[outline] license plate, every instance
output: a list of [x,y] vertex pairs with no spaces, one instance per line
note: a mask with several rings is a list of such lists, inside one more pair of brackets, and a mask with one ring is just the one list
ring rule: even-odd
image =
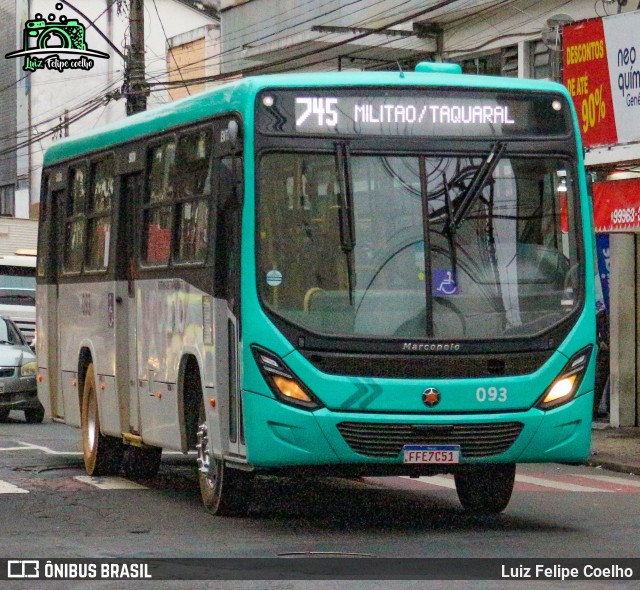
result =
[[405,445],[403,448],[403,462],[406,464],[455,464],[459,463],[460,445]]

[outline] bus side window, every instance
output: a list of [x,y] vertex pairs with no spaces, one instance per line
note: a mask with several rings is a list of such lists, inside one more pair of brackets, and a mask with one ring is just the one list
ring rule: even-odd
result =
[[175,237],[176,242],[173,252],[175,262],[201,262],[205,260],[209,244],[209,207],[211,191],[211,158],[213,134],[209,127],[184,134],[179,140],[176,167],[176,193],[177,197],[175,221],[177,225]]
[[114,159],[112,155],[93,164],[91,168],[91,188],[88,205],[88,236],[86,264],[89,269],[98,270],[106,269],[109,265],[109,255],[111,232],[111,216],[113,208],[112,204],[114,191]]
[[65,210],[65,229],[63,255],[63,268],[65,272],[78,273],[82,270],[82,264],[84,256],[86,221],[85,208],[87,193],[87,174],[86,165],[82,164],[69,168],[69,186]]
[[143,228],[142,259],[145,263],[165,265],[169,262],[171,247],[172,219],[174,191],[176,141],[170,140],[149,149],[147,163],[147,182],[143,208]]

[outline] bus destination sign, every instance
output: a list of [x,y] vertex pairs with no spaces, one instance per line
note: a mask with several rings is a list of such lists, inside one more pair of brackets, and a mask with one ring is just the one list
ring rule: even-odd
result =
[[329,92],[282,91],[264,91],[259,97],[257,122],[259,131],[268,134],[377,135],[473,137],[505,137],[552,135],[566,135],[569,129],[567,118],[569,113],[566,102],[562,97],[550,95],[521,96],[492,91],[454,92],[404,92],[361,94],[357,95],[337,90]]

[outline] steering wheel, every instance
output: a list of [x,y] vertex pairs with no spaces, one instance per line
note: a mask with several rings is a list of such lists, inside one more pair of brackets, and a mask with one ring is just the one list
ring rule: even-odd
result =
[[[423,310],[415,316],[406,321],[398,327],[394,333],[394,336],[405,337],[417,337],[424,336],[424,330],[426,323],[426,310]],[[460,322],[463,335],[467,330],[466,320],[463,313],[455,303],[450,298],[440,297],[433,297],[434,302],[446,308],[454,313]]]

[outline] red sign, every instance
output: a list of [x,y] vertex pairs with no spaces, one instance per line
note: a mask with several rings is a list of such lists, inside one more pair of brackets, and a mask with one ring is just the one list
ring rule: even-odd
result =
[[602,19],[593,19],[563,27],[563,82],[571,94],[578,116],[584,147],[607,144],[614,144],[618,141],[610,82],[605,37]]
[[640,179],[627,179],[614,181],[598,182],[593,184],[594,200],[594,220],[596,233],[606,233],[614,231],[632,231],[640,227]]

